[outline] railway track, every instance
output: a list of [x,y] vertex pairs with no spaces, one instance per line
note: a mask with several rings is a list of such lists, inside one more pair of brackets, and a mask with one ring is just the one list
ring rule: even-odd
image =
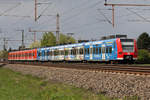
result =
[[[29,62],[31,63],[15,63],[18,64],[32,65],[36,66],[39,65],[37,66],[49,67],[64,68],[74,69],[81,70],[85,70],[99,72],[97,71],[105,72],[120,73],[130,74],[141,75],[150,75],[150,66],[143,66],[127,65],[128,64],[123,65],[119,64],[119,65],[101,64],[89,63],[53,63],[49,62],[45,63],[35,63],[31,62],[33,63]],[[7,62],[3,62],[3,63],[8,64]]]

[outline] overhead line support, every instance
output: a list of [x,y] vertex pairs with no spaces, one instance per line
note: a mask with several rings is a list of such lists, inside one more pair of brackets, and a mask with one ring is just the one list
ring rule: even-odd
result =
[[60,30],[59,23],[59,17],[60,17],[58,13],[56,16],[56,43],[58,46],[60,37],[59,34]]
[[140,7],[145,6],[150,6],[149,4],[109,4],[108,5],[107,0],[105,0],[105,1],[104,5],[107,6],[112,6],[112,24],[114,28],[115,24],[115,11],[114,7],[117,6],[142,6]]

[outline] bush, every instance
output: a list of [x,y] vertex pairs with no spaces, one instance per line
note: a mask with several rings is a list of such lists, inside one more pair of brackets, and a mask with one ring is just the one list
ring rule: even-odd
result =
[[148,50],[141,49],[143,50],[139,50],[138,53],[138,58],[137,63],[146,64],[150,63],[150,55],[148,51]]

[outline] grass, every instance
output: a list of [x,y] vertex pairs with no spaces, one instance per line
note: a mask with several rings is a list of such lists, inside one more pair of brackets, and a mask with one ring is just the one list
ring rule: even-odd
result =
[[[32,77],[31,75],[21,75],[20,73],[14,72],[8,69],[0,68],[0,100],[120,100],[118,99],[112,99],[99,94],[95,94],[91,92],[84,89],[76,88],[73,86],[64,85],[64,84],[56,82],[47,82],[43,80],[36,77]],[[130,99],[133,100],[138,100],[136,99]]]

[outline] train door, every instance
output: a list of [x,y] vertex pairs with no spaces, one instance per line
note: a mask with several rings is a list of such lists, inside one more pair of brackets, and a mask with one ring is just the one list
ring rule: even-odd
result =
[[102,60],[105,60],[106,58],[105,50],[106,48],[104,43],[102,46]]
[[44,61],[45,57],[45,51],[46,50],[42,49],[42,61]]
[[116,41],[113,42],[112,51],[112,60],[118,59],[117,58],[117,46]]
[[89,59],[93,56],[90,55],[90,46],[88,45],[87,44],[84,48],[84,56],[85,60],[91,60]]
[[38,57],[37,55],[38,60],[41,60],[41,49],[38,49]]

